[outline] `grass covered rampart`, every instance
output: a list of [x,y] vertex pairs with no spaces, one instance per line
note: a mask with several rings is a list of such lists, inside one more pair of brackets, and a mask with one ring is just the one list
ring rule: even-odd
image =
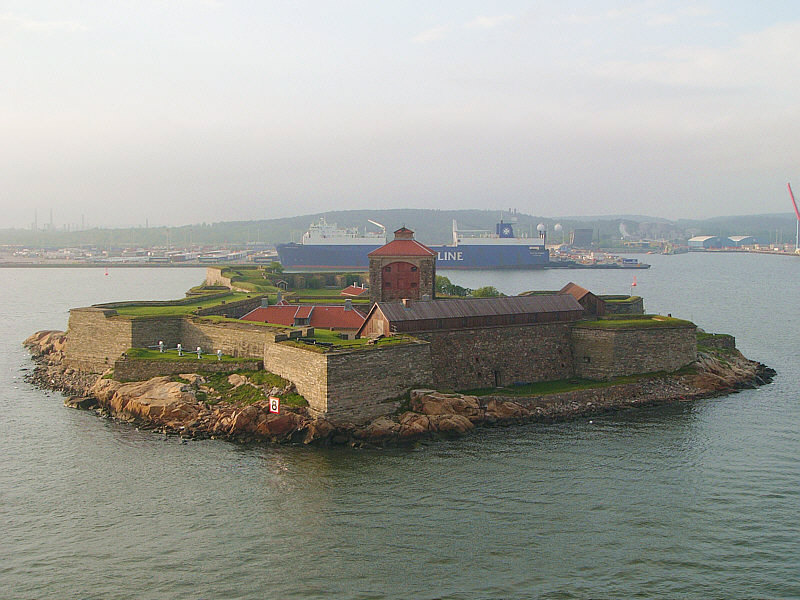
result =
[[640,329],[659,328],[684,327],[695,326],[691,321],[658,315],[613,315],[595,319],[578,321],[575,326],[576,328],[593,329]]

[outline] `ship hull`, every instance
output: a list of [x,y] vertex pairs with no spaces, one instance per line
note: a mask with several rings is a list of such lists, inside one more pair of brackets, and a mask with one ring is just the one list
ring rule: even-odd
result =
[[499,245],[490,245],[428,246],[437,253],[436,269],[457,269],[468,270],[491,269],[541,269],[547,267],[549,263],[549,251],[539,246],[515,245]]
[[[428,246],[437,253],[436,269],[457,269],[468,270],[491,269],[541,269],[549,266],[549,252],[540,246],[530,246],[523,244],[482,244],[484,245]],[[284,270],[317,271],[366,271],[369,267],[368,253],[381,246],[363,245],[307,245],[292,243],[278,245],[277,251]]]
[[294,243],[278,244],[276,249],[284,270],[323,271],[367,271],[369,265],[368,254],[384,244],[378,244],[372,245],[368,244],[350,245],[343,244],[329,245],[320,244],[306,245]]

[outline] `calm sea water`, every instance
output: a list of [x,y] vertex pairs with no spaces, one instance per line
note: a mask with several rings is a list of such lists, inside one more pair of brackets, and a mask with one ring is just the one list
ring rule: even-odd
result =
[[[0,269],[0,378],[0,578],[2,598],[572,598],[605,597],[798,598],[800,587],[800,260],[785,256],[694,255],[647,257],[654,268],[635,274],[648,311],[691,318],[708,330],[733,333],[745,354],[773,366],[780,373],[772,386],[688,405],[633,411],[570,423],[485,430],[464,439],[393,450],[329,450],[298,447],[245,447],[212,440],[184,443],[63,407],[60,395],[34,389],[21,379],[30,361],[19,343],[34,330],[65,327],[68,307],[121,299],[174,298],[203,278],[202,270],[103,270]],[[538,273],[442,273],[463,286],[493,285],[506,292],[559,288],[570,279],[599,293],[629,292],[632,272],[550,271]]]

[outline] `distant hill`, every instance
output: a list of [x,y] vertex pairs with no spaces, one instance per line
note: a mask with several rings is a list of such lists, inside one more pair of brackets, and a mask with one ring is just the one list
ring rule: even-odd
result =
[[[52,232],[15,229],[0,230],[0,244],[21,245],[36,247],[61,247],[95,245],[101,247],[159,246],[186,247],[193,245],[209,245],[257,243],[275,244],[300,239],[310,224],[322,216],[341,227],[354,227],[376,229],[368,220],[383,223],[389,233],[404,225],[414,230],[419,241],[431,244],[451,243],[452,221],[457,220],[460,229],[480,229],[493,230],[501,217],[507,222],[516,218],[516,233],[535,236],[537,223],[545,223],[552,241],[568,240],[570,230],[578,228],[593,228],[595,240],[610,245],[623,234],[664,239],[680,239],[699,234],[720,235],[754,235],[766,241],[778,238],[788,241],[794,239],[795,217],[792,213],[744,216],[717,217],[704,220],[683,219],[674,221],[654,217],[640,216],[546,218],[520,213],[480,210],[393,209],[389,210],[364,210],[332,211],[286,218],[188,225],[179,227],[100,229],[70,232],[56,231]],[[555,223],[562,224],[563,234],[554,233]]]

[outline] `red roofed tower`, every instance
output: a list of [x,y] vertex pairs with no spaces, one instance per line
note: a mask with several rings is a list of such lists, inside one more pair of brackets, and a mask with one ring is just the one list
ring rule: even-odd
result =
[[432,250],[414,239],[413,231],[403,226],[394,232],[396,239],[369,253],[370,269],[370,299],[372,303],[406,299],[419,300],[425,297],[433,299],[435,295],[435,265],[436,253]]

